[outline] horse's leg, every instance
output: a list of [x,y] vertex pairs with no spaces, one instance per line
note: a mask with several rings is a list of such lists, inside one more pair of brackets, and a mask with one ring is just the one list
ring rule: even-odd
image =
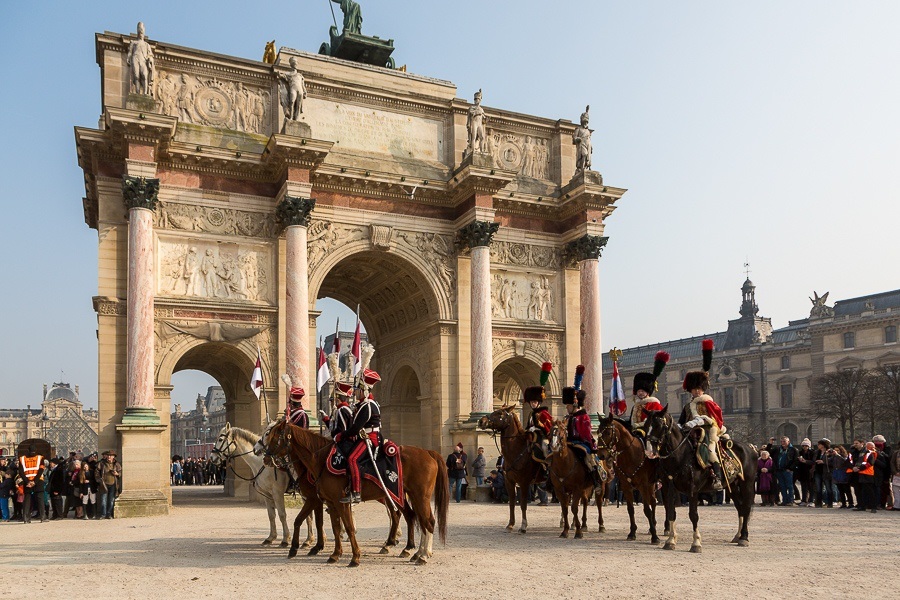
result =
[[402,558],[409,558],[416,546],[415,541],[415,525],[416,515],[407,501],[406,506],[402,509],[407,528],[407,542],[406,546],[399,556]]
[[693,528],[693,539],[690,551],[696,553],[702,552],[701,539],[698,526],[699,519],[698,508],[698,495],[696,490],[692,490],[690,501],[689,515]]
[[509,520],[506,529],[511,532],[514,528],[516,519],[515,516],[516,492],[516,484],[508,478],[505,481],[505,485],[508,497],[509,505]]
[[336,563],[340,558],[342,554],[342,546],[341,535],[342,525],[341,510],[342,504],[328,503],[328,510],[332,526],[334,537],[334,548],[333,552],[329,557],[327,563]]
[[582,494],[582,510],[581,523],[582,529],[587,529],[587,515],[591,493],[587,492]]
[[741,481],[742,488],[737,495],[743,495],[742,502],[740,509],[741,521],[740,538],[737,543],[740,547],[749,546],[749,535],[748,524],[753,508],[753,501],[755,493],[753,489],[754,485],[752,481]]
[[303,548],[307,548],[313,545],[316,541],[315,526],[312,514],[309,514],[306,519],[307,533],[307,537],[302,546]]
[[574,539],[583,539],[583,525],[581,521],[579,521],[578,514],[579,503],[580,505],[583,501],[586,507],[587,502],[583,492],[581,493],[573,493],[571,496],[572,509],[575,528],[575,532]]
[[351,546],[351,560],[348,567],[358,567],[360,563],[361,551],[356,536],[356,530],[351,507],[349,504],[341,504],[341,519],[348,533]]
[[664,489],[663,498],[666,516],[668,538],[663,548],[669,550],[674,550],[677,542],[675,498],[679,495],[671,481]]
[[[557,497],[560,504],[562,524],[563,529],[559,537],[562,538],[567,538],[569,533],[570,526],[568,517],[569,507],[569,500],[567,492],[564,490],[557,490]],[[575,519],[577,528],[577,507],[573,518]]]
[[304,520],[308,520],[312,505],[308,502],[304,502],[303,506],[295,518],[293,526],[293,530],[290,548],[288,558],[293,558],[296,556],[299,546],[299,529],[301,524]]
[[317,538],[316,544],[310,548],[307,555],[312,556],[316,555],[324,548],[326,540],[326,536],[324,528],[324,516],[323,505],[320,499],[316,496],[315,500],[307,501],[311,503],[315,502],[312,509],[314,513]]
[[397,544],[397,540],[399,536],[400,514],[399,510],[392,509],[386,502],[385,506],[389,520],[389,531],[387,539],[379,550],[379,554],[389,554],[389,548]]
[[289,547],[289,531],[287,521],[286,511],[283,491],[277,489],[273,489],[273,497],[278,516],[282,526],[283,532],[283,538],[280,547]]
[[660,540],[657,533],[655,513],[656,503],[656,499],[654,485],[650,484],[651,485],[646,485],[642,491],[642,496],[644,497],[643,510],[650,526],[651,544],[658,544]]
[[435,516],[431,509],[431,491],[435,485],[432,483],[424,487],[429,492],[420,492],[416,494],[410,494],[410,500],[419,525],[420,533],[420,544],[417,551],[410,560],[418,565],[424,565],[433,555],[433,539],[436,522]]
[[275,505],[273,500],[266,498],[265,502],[266,502],[267,513],[270,524],[270,534],[262,543],[262,545],[270,545],[277,537],[277,530],[275,516]]
[[603,499],[605,498],[606,486],[603,486],[602,491],[595,494],[595,500],[598,511],[599,531],[600,533],[604,533],[606,531],[605,529],[602,510],[603,504]]
[[521,513],[522,513],[522,523],[519,532],[523,534],[527,533],[527,510],[529,490],[527,486],[520,486],[520,492],[519,496]]
[[630,524],[630,531],[626,539],[630,541],[636,540],[636,530],[637,528],[634,513],[634,497],[633,488],[629,487],[625,489],[625,493]]

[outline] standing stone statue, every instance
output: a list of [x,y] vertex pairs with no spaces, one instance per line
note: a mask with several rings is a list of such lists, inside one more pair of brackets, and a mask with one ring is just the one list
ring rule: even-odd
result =
[[481,107],[482,95],[482,91],[480,90],[474,94],[474,105],[469,108],[468,112],[467,123],[468,138],[466,155],[476,152],[483,153],[485,148],[486,136],[485,125],[486,117],[484,109]]
[[281,104],[287,119],[297,121],[302,111],[303,100],[307,95],[307,91],[304,79],[302,75],[297,69],[297,61],[296,57],[291,57],[289,62],[292,70],[289,74],[276,73],[277,75],[284,83],[279,86]]
[[582,113],[580,120],[580,126],[576,128],[573,134],[573,143],[577,146],[576,153],[576,172],[583,172],[591,169],[592,151],[591,134],[594,131],[588,128],[589,118],[589,104],[584,113]]
[[351,0],[330,0],[339,5],[344,15],[343,24],[343,32],[347,32],[357,34],[361,34],[361,27],[363,19],[361,13],[361,9],[358,2]]
[[137,26],[137,33],[138,39],[130,42],[127,58],[127,63],[131,71],[131,92],[144,95],[151,95],[153,80],[154,58],[152,48],[145,38],[144,24],[140,21]]

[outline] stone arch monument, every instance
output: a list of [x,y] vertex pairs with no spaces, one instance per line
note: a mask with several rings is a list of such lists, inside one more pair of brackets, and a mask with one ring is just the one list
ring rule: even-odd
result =
[[[169,409],[172,374],[185,368],[206,371],[223,385],[229,422],[255,431],[281,409],[285,391],[277,375],[287,373],[308,390],[314,387],[315,299],[327,297],[357,305],[376,352],[373,364],[383,377],[380,390],[387,436],[446,452],[460,439],[473,446],[483,444],[476,420],[536,381],[541,361],[555,364],[548,394],[556,398],[579,362],[585,363],[589,412],[602,406],[599,281],[604,222],[625,190],[607,185],[591,167],[587,110],[578,121],[525,115],[461,100],[453,83],[388,68],[282,48],[272,64],[171,45],[145,36],[96,34],[96,53],[101,72],[101,118],[98,128],[75,127],[78,160],[85,176],[84,221],[98,233],[98,295],[93,299],[98,321],[100,445],[119,449],[125,466],[121,516],[165,513],[172,497],[168,484]],[[263,359],[267,406],[258,401],[248,385],[258,347]],[[228,489],[239,496],[248,492],[235,480]],[[142,78],[129,76],[140,59]]]

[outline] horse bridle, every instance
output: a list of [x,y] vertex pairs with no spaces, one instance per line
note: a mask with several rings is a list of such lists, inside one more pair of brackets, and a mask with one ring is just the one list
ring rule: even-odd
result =
[[685,441],[688,436],[683,436],[681,442],[665,454],[662,453],[667,443],[669,442],[672,428],[674,421],[669,414],[661,417],[664,424],[661,428],[661,436],[657,437],[650,435],[653,430],[652,423],[648,430],[646,436],[647,441],[652,445],[656,446],[658,455],[661,461],[671,457]]
[[[231,449],[236,449],[237,445],[233,435],[229,433],[220,435],[210,453],[225,458],[226,467],[230,467],[234,475],[240,479],[253,482],[260,476],[265,467],[265,464],[252,478],[245,478],[240,475],[234,467],[234,459],[253,453],[253,449],[242,453],[236,453]],[[222,449],[219,448],[219,443],[222,439],[223,435],[231,441]]]
[[[598,430],[598,439],[597,450],[607,450],[611,456],[611,460],[614,468],[622,474],[629,483],[632,479],[641,469],[646,459],[646,454],[642,448],[640,462],[630,475],[619,466],[617,461],[618,457],[622,452],[618,451],[616,447],[620,441],[614,421],[610,420],[604,427]],[[612,445],[605,444],[604,439],[604,433],[611,429],[613,432]]]
[[[502,420],[498,425],[499,429],[492,426],[489,427],[491,431],[491,436],[501,457],[503,453],[497,438],[504,439],[513,439],[527,436],[527,432],[519,433],[512,435],[503,435],[503,432],[510,427],[512,418],[506,410],[501,416]],[[527,452],[529,447],[527,444],[522,452],[510,463],[509,467],[516,465]],[[504,470],[509,469],[504,461]]]

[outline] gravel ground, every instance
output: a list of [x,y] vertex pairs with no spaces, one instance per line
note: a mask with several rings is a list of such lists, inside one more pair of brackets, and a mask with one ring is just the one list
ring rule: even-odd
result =
[[[900,512],[861,513],[836,509],[766,507],[755,509],[750,526],[751,547],[740,548],[728,543],[736,531],[737,515],[731,506],[700,508],[703,554],[688,553],[691,537],[687,508],[679,511],[679,548],[669,552],[650,545],[646,523],[638,506],[639,541],[627,542],[628,517],[625,506],[604,508],[606,534],[597,533],[596,508],[589,509],[590,530],[582,540],[559,539],[559,506],[530,507],[528,534],[506,533],[507,508],[498,504],[451,503],[447,545],[435,541],[435,555],[427,565],[417,567],[393,554],[386,556],[376,554],[388,531],[385,510],[374,502],[355,509],[363,555],[360,569],[348,569],[349,543],[339,565],[325,565],[331,542],[321,556],[287,559],[287,549],[259,544],[269,531],[264,508],[223,498],[220,488],[176,488],[172,514],[157,518],[0,524],[0,557],[9,575],[20,582],[18,599],[79,596],[129,598],[326,598],[340,597],[490,599],[554,597],[572,598],[702,598],[716,576],[728,578],[727,587],[753,599],[796,597],[889,597],[898,580],[896,563],[900,546]],[[30,570],[45,566],[38,577]]]

